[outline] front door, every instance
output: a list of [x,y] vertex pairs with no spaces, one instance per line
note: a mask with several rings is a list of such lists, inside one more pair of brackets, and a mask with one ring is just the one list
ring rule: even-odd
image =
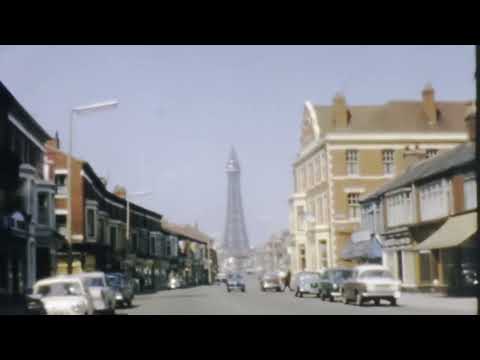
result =
[[401,281],[403,281],[403,262],[402,251],[398,251],[397,254],[397,263],[398,275],[398,279]]

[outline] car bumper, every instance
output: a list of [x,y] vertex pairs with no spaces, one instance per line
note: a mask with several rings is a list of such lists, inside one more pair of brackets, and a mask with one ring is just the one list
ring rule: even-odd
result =
[[93,305],[96,312],[108,311],[108,306],[101,300],[96,300]]
[[366,292],[362,293],[362,296],[365,298],[392,298],[399,299],[401,295],[401,292],[399,291],[385,291],[381,292]]
[[300,289],[300,292],[304,294],[318,294],[320,293],[320,289]]
[[337,298],[342,296],[342,293],[341,292],[336,290],[337,291],[331,291],[330,294],[332,297]]
[[279,284],[265,283],[264,285],[263,283],[263,288],[268,289],[272,289],[281,288],[281,285]]

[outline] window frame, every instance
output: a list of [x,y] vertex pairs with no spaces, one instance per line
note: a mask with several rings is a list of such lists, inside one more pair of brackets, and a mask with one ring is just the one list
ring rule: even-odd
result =
[[382,158],[384,171],[384,175],[395,175],[395,151],[391,149],[384,149],[386,150],[382,150]]
[[346,171],[347,176],[355,177],[360,175],[359,156],[359,151],[355,149],[349,149],[345,151]]
[[347,198],[348,218],[351,220],[357,220],[361,219],[360,206],[359,202],[360,194],[361,193],[355,192],[351,192],[347,193]]

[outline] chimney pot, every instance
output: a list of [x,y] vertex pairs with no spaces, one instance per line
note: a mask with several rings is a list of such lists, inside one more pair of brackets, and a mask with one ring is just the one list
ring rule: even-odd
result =
[[476,105],[472,102],[467,108],[465,115],[465,120],[466,126],[468,133],[469,141],[475,141],[476,139]]
[[347,107],[346,102],[345,96],[341,92],[337,92],[333,100],[333,124],[335,128],[347,128],[350,124],[350,113]]
[[428,124],[432,126],[437,124],[438,117],[439,113],[438,114],[437,108],[435,104],[435,92],[431,84],[427,83],[422,92],[422,101],[423,109],[427,117]]

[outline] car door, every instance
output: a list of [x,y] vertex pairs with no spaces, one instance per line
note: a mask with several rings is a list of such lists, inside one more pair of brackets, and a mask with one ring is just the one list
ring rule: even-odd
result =
[[357,275],[357,271],[353,271],[350,276],[345,281],[343,285],[344,295],[347,299],[352,299],[353,297],[356,279]]
[[89,315],[93,315],[94,311],[94,304],[93,297],[89,290],[88,286],[82,281],[83,292],[85,297],[87,301],[88,311]]

